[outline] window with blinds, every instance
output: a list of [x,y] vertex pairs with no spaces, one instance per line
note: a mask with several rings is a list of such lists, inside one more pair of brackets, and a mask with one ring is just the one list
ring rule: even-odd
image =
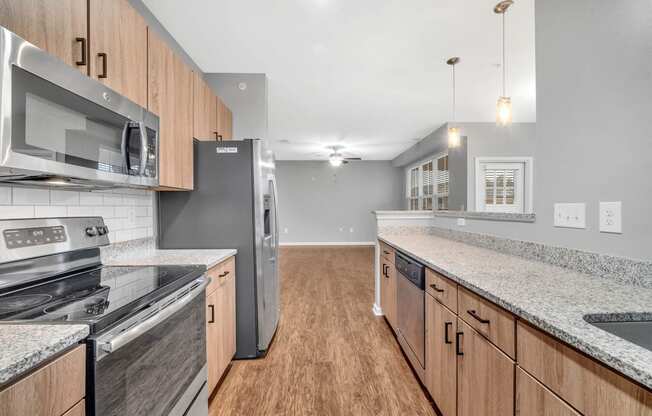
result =
[[513,212],[520,213],[524,212],[523,207],[524,163],[497,163],[487,162],[479,164],[480,170],[480,176],[476,182],[480,188],[477,197],[479,210],[491,212]]
[[448,156],[444,155],[420,163],[416,166],[411,167],[407,169],[407,188],[408,210],[415,210],[448,209],[449,180],[448,161]]
[[437,159],[437,209],[441,210],[445,210],[449,209],[448,205],[450,186],[450,179],[448,163],[448,155],[441,157]]

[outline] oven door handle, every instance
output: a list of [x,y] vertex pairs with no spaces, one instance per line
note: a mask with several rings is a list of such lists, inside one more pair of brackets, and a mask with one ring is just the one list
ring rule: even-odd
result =
[[128,176],[130,172],[130,159],[129,150],[130,128],[130,121],[127,121],[123,129],[122,133],[121,150],[125,168],[125,172]]
[[116,336],[109,340],[105,341],[100,344],[100,348],[106,353],[113,353],[148,331],[180,310],[198,296],[203,293],[206,287],[210,282],[210,278],[204,278],[204,280],[184,295],[161,309],[152,315]]

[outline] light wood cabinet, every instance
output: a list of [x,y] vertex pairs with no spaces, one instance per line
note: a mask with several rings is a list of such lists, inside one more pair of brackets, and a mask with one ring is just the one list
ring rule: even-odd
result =
[[548,389],[525,372],[519,367],[516,368],[516,416],[581,416],[575,410],[556,396]]
[[0,391],[0,416],[60,416],[77,404],[85,396],[85,365],[86,351],[84,345],[80,345],[62,355],[46,365]]
[[110,88],[125,96],[143,107],[147,108],[147,24],[136,10],[132,8],[127,0],[89,0],[89,7],[90,75]]
[[193,73],[177,55],[150,28],[148,36],[148,107],[150,111],[158,115],[160,120],[159,151],[159,175],[160,187],[164,189],[180,189],[191,190],[193,186],[193,109],[192,102],[193,80]]
[[381,257],[386,259],[390,263],[394,264],[395,260],[395,251],[392,247],[385,243],[381,242],[379,242],[380,255]]
[[533,376],[548,388],[583,414],[594,416],[622,415],[633,416],[652,416],[652,392],[645,389],[629,381],[620,375],[538,330],[519,321],[517,328],[518,356],[519,366]]
[[206,300],[207,310],[207,351],[208,373],[208,385],[209,395],[213,391],[229,365],[236,351],[236,308],[235,299],[236,291],[235,258],[232,257],[208,270],[207,274],[213,280],[207,288],[207,296]]
[[425,295],[426,357],[426,386],[443,416],[455,416],[457,407],[457,363],[455,347],[455,335],[457,331],[457,316],[429,295]]
[[81,400],[81,401],[77,403],[74,407],[64,414],[63,416],[85,416],[86,412],[85,411],[85,400]]
[[472,327],[482,334],[509,356],[514,359],[516,358],[515,333],[515,317],[510,313],[464,288],[460,288],[458,292],[458,315],[463,319]]
[[64,62],[86,74],[88,70],[87,42],[88,38],[87,15],[87,0],[0,0],[0,25],[15,33],[24,39],[64,61]]
[[397,317],[397,282],[396,269],[393,263],[392,263],[381,257],[381,308],[387,320],[392,328],[396,331]]
[[457,389],[458,411],[457,416],[514,416],[515,363],[506,355],[465,322],[458,318],[458,338],[460,342],[457,346],[458,352],[458,380]]
[[457,313],[458,307],[458,295],[457,284],[449,279],[430,269],[426,269],[426,291],[442,304],[455,313]]
[[193,134],[196,139],[201,140],[216,140],[218,132],[217,119],[218,112],[217,105],[217,98],[211,89],[199,73],[194,73],[193,80],[193,101],[194,111]]

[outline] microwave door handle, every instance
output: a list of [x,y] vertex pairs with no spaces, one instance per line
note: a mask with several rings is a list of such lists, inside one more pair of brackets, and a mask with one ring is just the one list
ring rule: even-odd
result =
[[192,289],[182,297],[140,322],[116,336],[108,340],[100,342],[100,347],[105,353],[109,354],[118,350],[145,333],[177,312],[189,303],[195,298],[201,294],[203,294],[205,289],[210,282],[211,278],[204,278],[200,284]]
[[147,131],[146,127],[143,122],[139,122],[139,127],[141,142],[141,147],[140,152],[141,150],[140,167],[140,176],[145,176],[146,169],[148,156],[148,142]]
[[130,123],[131,122],[127,121],[123,129],[122,134],[121,148],[125,169],[126,167],[126,174],[129,174],[130,170],[130,163],[129,146],[130,134],[129,135],[130,128]]

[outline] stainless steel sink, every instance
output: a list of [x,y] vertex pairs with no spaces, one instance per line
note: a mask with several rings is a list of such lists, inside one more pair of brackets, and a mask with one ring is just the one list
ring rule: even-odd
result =
[[600,315],[591,315],[583,317],[588,323],[614,335],[624,339],[637,345],[652,351],[652,319],[648,320],[608,320],[600,319]]

